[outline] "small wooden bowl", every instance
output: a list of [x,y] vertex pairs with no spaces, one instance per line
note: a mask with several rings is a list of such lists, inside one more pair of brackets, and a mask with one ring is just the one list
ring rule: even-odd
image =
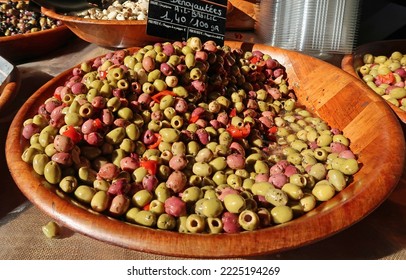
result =
[[66,45],[74,36],[67,26],[63,25],[52,29],[45,30],[26,34],[21,34],[12,36],[0,37],[0,55],[7,59],[9,61],[15,63],[19,63],[45,55]]
[[[65,26],[63,25],[56,28],[31,33],[14,35],[12,36],[0,36],[0,55],[11,63],[21,63],[47,54],[66,45],[66,43],[74,37],[74,34]],[[8,0],[0,0],[0,4],[6,3]]]
[[351,142],[351,148],[357,155],[362,167],[355,175],[351,184],[333,198],[301,217],[284,224],[255,231],[236,234],[189,234],[158,230],[129,224],[95,213],[84,207],[79,206],[65,195],[36,175],[30,165],[21,160],[21,155],[26,144],[21,135],[24,120],[34,115],[41,104],[52,95],[55,88],[66,80],[71,70],[64,72],[47,83],[31,96],[18,112],[10,127],[6,144],[6,158],[11,173],[16,183],[25,196],[35,205],[61,224],[87,236],[122,247],[150,253],[182,257],[215,258],[254,256],[278,252],[299,247],[324,239],[341,231],[358,222],[378,207],[388,196],[396,186],[402,174],[405,157],[405,142],[399,121],[383,99],[371,92],[363,82],[340,69],[320,60],[295,52],[268,46],[236,42],[226,42],[231,48],[241,48],[245,50],[259,50],[269,54],[285,66],[288,74],[290,86],[296,91],[299,102],[326,121],[331,126],[341,129]]
[[132,47],[149,44],[153,42],[162,41],[163,39],[145,34],[146,30],[147,20],[106,20],[86,19],[76,16],[71,16],[59,14],[52,10],[42,7],[41,9],[42,13],[52,18],[60,20],[74,33],[80,38],[88,42],[107,48],[123,48]]
[[[349,73],[362,81],[362,77],[357,70],[364,65],[363,60],[363,56],[366,54],[371,54],[375,56],[381,55],[385,55],[389,57],[394,51],[399,51],[405,54],[406,52],[406,40],[403,39],[399,40],[390,40],[378,41],[364,44],[356,48],[353,54],[348,54],[343,57],[341,64],[341,68],[345,71]],[[387,102],[387,103],[392,109],[398,117],[403,123],[406,123],[406,111],[402,110],[396,106],[391,103]]]

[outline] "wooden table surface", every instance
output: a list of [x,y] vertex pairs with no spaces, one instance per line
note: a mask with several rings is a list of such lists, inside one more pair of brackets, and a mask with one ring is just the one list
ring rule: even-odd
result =
[[[14,114],[9,114],[0,118],[0,174],[1,178],[0,189],[0,259],[179,259],[171,257],[151,254],[129,250],[104,243],[71,231],[67,229],[63,229],[61,238],[54,240],[47,239],[41,231],[41,227],[51,220],[23,196],[12,179],[5,160],[4,150],[6,135]],[[276,254],[261,256],[255,258],[272,259],[357,259],[373,260],[377,259],[406,260],[406,169],[401,179],[389,198],[385,201],[374,211],[361,221],[347,229],[329,238],[307,246]],[[18,102],[14,104],[16,111],[32,93],[52,77],[77,64],[82,61],[98,56],[111,51],[88,43],[76,38],[64,48],[56,51],[38,60],[17,65],[21,75],[21,84],[18,97]],[[405,133],[406,127],[402,126]]]

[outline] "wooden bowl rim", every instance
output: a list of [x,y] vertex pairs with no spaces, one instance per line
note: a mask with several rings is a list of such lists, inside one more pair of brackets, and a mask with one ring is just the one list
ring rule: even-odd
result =
[[[34,205],[64,225],[84,235],[112,244],[126,248],[150,253],[185,257],[214,258],[252,256],[278,252],[306,245],[328,237],[347,228],[362,219],[382,203],[395,187],[403,170],[405,154],[405,145],[404,140],[398,140],[392,145],[388,145],[389,154],[385,154],[382,158],[392,158],[397,151],[396,166],[391,168],[392,175],[384,182],[372,178],[378,175],[376,173],[362,179],[378,192],[370,194],[370,189],[365,187],[358,191],[356,195],[351,195],[354,190],[345,190],[335,196],[330,202],[324,203],[314,210],[299,218],[287,223],[251,232],[244,232],[236,234],[188,234],[158,230],[134,225],[130,225],[102,215],[96,215],[85,209],[77,207],[54,193],[44,182],[34,175],[28,164],[21,160],[21,126],[27,115],[28,111],[45,92],[65,79],[70,73],[70,68],[48,82],[29,98],[17,114],[10,127],[6,143],[6,158],[12,175],[18,186]],[[394,137],[403,135],[398,121],[387,106],[383,105],[379,107],[384,112]],[[286,54],[294,54],[300,57],[306,57],[305,55],[268,46],[257,44],[248,44],[254,49],[266,49],[270,51],[278,50]],[[338,213],[344,209],[348,210],[355,205],[351,217],[344,219]],[[363,88],[362,82],[352,77],[351,82]],[[343,75],[351,76],[338,68],[330,65],[332,71],[341,71]],[[373,102],[381,104],[385,102],[370,95]],[[308,227],[312,227],[312,233],[297,231]],[[390,141],[385,135],[378,134],[380,140]],[[309,62],[318,63],[324,63],[315,60],[309,56]],[[390,167],[382,163],[378,168],[385,169]],[[323,229],[324,223],[329,226],[327,233]],[[358,185],[358,180],[351,184],[355,189]],[[272,248],[261,245],[264,243],[269,244]],[[290,236],[284,235],[289,230]],[[229,243],[234,246],[230,250]],[[243,44],[238,42],[236,47]],[[31,184],[27,184],[27,178]],[[228,252],[223,250],[229,248]],[[274,240],[275,236],[280,237]]]
[[62,25],[55,27],[55,28],[38,31],[30,33],[11,35],[13,36],[4,36],[0,37],[0,47],[2,43],[5,43],[27,39],[31,39],[36,37],[40,37],[63,31],[64,30],[68,30],[68,28],[66,25],[62,24]]

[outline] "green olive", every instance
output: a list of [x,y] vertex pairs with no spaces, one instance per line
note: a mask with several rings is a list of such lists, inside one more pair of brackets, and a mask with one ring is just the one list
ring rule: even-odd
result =
[[125,128],[121,127],[118,127],[111,130],[111,131],[106,134],[105,138],[106,142],[114,145],[115,144],[120,144],[123,139],[125,138],[126,134]]
[[204,177],[209,176],[212,174],[213,170],[212,166],[208,163],[204,162],[197,162],[193,164],[193,172],[195,175]]
[[245,209],[246,205],[245,199],[240,195],[238,194],[229,194],[224,197],[224,206],[227,210],[228,211],[232,213],[239,213],[243,211]]
[[349,139],[343,135],[342,134],[338,134],[333,136],[333,142],[337,142],[342,144],[348,147],[350,143]]
[[220,216],[222,213],[224,208],[222,203],[219,199],[215,198],[211,198],[213,199],[205,199],[202,203],[201,210],[202,214],[206,217],[213,218]]
[[314,177],[318,180],[321,180],[325,178],[327,174],[326,166],[321,163],[317,163],[310,167],[309,175],[313,176]]
[[312,193],[318,201],[326,201],[332,198],[335,194],[335,189],[331,184],[325,183],[317,183],[312,190]]
[[356,159],[349,158],[351,159],[345,159],[339,167],[339,169],[343,174],[348,175],[352,175],[359,171],[359,165]]
[[257,182],[253,183],[250,189],[254,195],[258,195],[265,196],[271,191],[275,188],[271,183],[267,182]]
[[265,195],[265,200],[275,206],[282,206],[287,204],[288,202],[288,195],[283,191],[279,189],[273,188],[269,190],[268,190]]
[[227,166],[227,162],[225,157],[217,157],[215,158],[209,162],[210,167],[211,167],[213,172],[215,172],[225,170],[225,169]]
[[78,186],[78,180],[73,176],[66,176],[59,182],[59,186],[64,192],[69,193],[71,193],[75,191]]
[[132,202],[134,206],[141,208],[142,208],[148,204],[149,203],[150,203],[153,198],[153,196],[148,190],[142,189],[144,190],[140,190],[133,195],[131,201]]
[[145,210],[141,210],[134,214],[134,222],[141,225],[149,227],[152,227],[156,225],[157,223],[157,216],[153,212]]
[[168,230],[172,230],[176,227],[177,223],[176,218],[168,214],[164,213],[163,213],[159,215],[157,221],[156,220],[156,225],[158,229]]
[[295,184],[289,183],[287,183],[282,186],[281,190],[285,192],[290,199],[297,200],[301,199],[304,195],[303,191],[302,191],[301,187]]
[[44,172],[46,164],[50,161],[50,159],[46,154],[42,154],[42,153],[40,154],[36,154],[33,158],[32,165],[35,172],[40,175],[44,175]]
[[223,230],[223,223],[221,219],[219,218],[214,218],[210,217],[206,219],[206,222],[208,226],[209,230],[210,233],[215,234],[221,233]]
[[156,199],[155,199],[151,201],[149,205],[149,211],[157,215],[160,215],[164,213],[165,212],[165,208],[164,203]]
[[305,212],[308,212],[312,210],[316,207],[317,203],[316,198],[311,194],[304,194],[304,195],[300,200],[300,205],[302,206],[302,210]]
[[341,171],[332,169],[328,171],[327,176],[329,182],[333,185],[336,190],[336,191],[340,191],[344,189],[346,187],[347,183],[346,177]]
[[171,128],[163,128],[159,130],[159,133],[162,138],[162,141],[170,143],[178,142],[180,134],[179,130],[178,130]]
[[182,196],[182,200],[186,202],[195,202],[202,198],[203,198],[203,192],[199,187],[195,186],[191,186],[184,190]]
[[204,231],[205,229],[206,223],[204,217],[200,215],[196,214],[192,214],[188,216],[186,220],[186,227],[189,232],[194,233],[200,233]]
[[102,212],[106,210],[108,208],[110,200],[109,196],[107,192],[108,191],[97,191],[92,198],[90,202],[91,208],[96,211],[98,212]]
[[265,161],[261,160],[258,160],[254,163],[253,168],[254,166],[254,171],[258,174],[269,174],[270,171],[268,170],[270,169],[268,165]]
[[[127,156],[127,154],[123,149],[119,148],[114,150],[111,152],[111,157],[112,163],[116,165],[116,166],[120,166],[120,162],[123,158]],[[137,151],[137,145],[134,152],[141,153],[138,149]],[[136,142],[136,146],[137,144],[139,142]]]
[[164,201],[171,196],[171,192],[170,191],[167,187],[165,183],[161,183],[155,188],[154,192],[157,199],[158,200],[162,202],[166,202]]
[[133,207],[129,209],[128,210],[125,214],[125,218],[128,222],[135,223],[136,223],[135,221],[135,217],[138,212],[141,211],[140,209],[136,207]]
[[292,209],[289,206],[283,205],[279,206],[275,206],[274,208],[272,208],[270,212],[272,217],[273,222],[277,224],[282,224],[287,222],[293,219],[293,213]]
[[204,148],[200,150],[199,150],[195,158],[196,162],[209,162],[213,159],[214,155],[212,151],[208,148]]
[[50,183],[53,184],[57,184],[61,181],[62,177],[62,172],[61,168],[58,163],[57,163],[53,161],[49,161],[45,166],[43,171],[45,179]]
[[32,164],[33,160],[35,156],[35,155],[40,154],[43,152],[37,148],[31,146],[24,150],[24,151],[21,157],[23,161],[28,163]]
[[47,238],[55,238],[59,236],[61,230],[59,225],[56,222],[52,221],[51,221],[46,224],[46,225],[42,227],[42,231]]
[[96,192],[97,191],[93,188],[89,186],[85,185],[80,185],[75,189],[74,194],[74,196],[80,201],[87,204],[90,204],[92,199]]
[[260,224],[260,220],[258,215],[254,211],[248,210],[243,210],[239,215],[238,221],[242,228],[248,231],[252,231],[257,229],[258,228]]
[[304,187],[307,185],[307,180],[306,176],[305,176],[301,174],[297,173],[298,174],[294,174],[289,177],[289,182],[303,188]]
[[93,181],[93,187],[97,190],[107,191],[109,189],[110,185],[110,183],[103,179],[97,179]]
[[93,169],[87,166],[82,166],[84,167],[80,167],[78,171],[78,178],[82,181],[89,184],[93,184],[93,183],[97,178],[97,172]]

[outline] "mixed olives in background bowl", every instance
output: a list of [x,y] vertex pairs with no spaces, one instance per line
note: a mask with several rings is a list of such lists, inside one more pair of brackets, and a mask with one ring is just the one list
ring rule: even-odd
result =
[[347,55],[343,58],[342,65],[343,70],[359,78],[373,91],[387,101],[389,105],[394,111],[402,122],[406,122],[406,98],[406,44],[406,40],[389,40],[387,41],[380,41],[368,43],[360,46],[351,55]]
[[[92,10],[92,16],[86,16],[82,15],[58,13],[52,10],[42,7],[41,11],[46,15],[50,17],[61,21],[74,33],[83,40],[103,47],[112,48],[125,48],[144,45],[159,41],[162,41],[162,38],[151,36],[146,34],[146,19],[141,19],[141,16],[145,14],[145,9],[134,13],[131,19],[128,13],[120,12],[116,6],[109,9],[110,18],[100,17],[98,15],[99,13],[103,13],[103,10],[96,12],[96,10]],[[113,18],[112,14],[119,17],[119,19]],[[139,19],[134,20],[134,18],[136,13]],[[115,9],[116,11],[111,11],[111,9]],[[135,2],[133,1],[125,1],[128,2]]]
[[27,34],[45,30],[50,29],[56,28],[62,24],[61,22],[48,17],[44,15],[39,11],[35,11],[29,7],[28,2],[24,1],[9,1],[0,4],[0,36],[12,36],[20,34]]
[[[358,83],[353,77],[317,60],[297,53],[259,45],[247,46],[234,42],[226,42],[225,46],[218,46],[213,42],[202,42],[197,38],[191,38],[186,42],[167,42],[113,52],[68,70],[45,85],[22,108],[10,128],[7,144],[7,160],[14,179],[25,195],[42,209],[64,225],[92,237],[129,248],[164,254],[201,257],[254,255],[306,244],[332,234],[356,222],[377,206],[395,185],[403,167],[404,152],[377,168],[371,162],[377,152],[370,144],[376,142],[390,149],[404,150],[404,141],[387,142],[381,133],[370,133],[384,120],[391,135],[400,135],[401,129],[380,98],[367,94],[344,113],[336,110],[350,88]],[[324,71],[326,82],[335,80],[337,74],[343,75],[340,86],[326,87],[303,73],[299,65],[312,66],[314,71]],[[375,111],[377,122],[362,123],[364,130],[356,129],[367,109]],[[371,174],[386,178],[385,183],[378,185]],[[211,248],[215,242],[228,245],[215,251]],[[261,247],[253,240],[261,240]],[[339,93],[342,98],[333,98]]]
[[74,37],[72,32],[60,21],[49,17],[34,9],[29,6],[28,1],[20,1],[0,0],[0,55],[11,62],[19,62],[41,56],[61,47]]

